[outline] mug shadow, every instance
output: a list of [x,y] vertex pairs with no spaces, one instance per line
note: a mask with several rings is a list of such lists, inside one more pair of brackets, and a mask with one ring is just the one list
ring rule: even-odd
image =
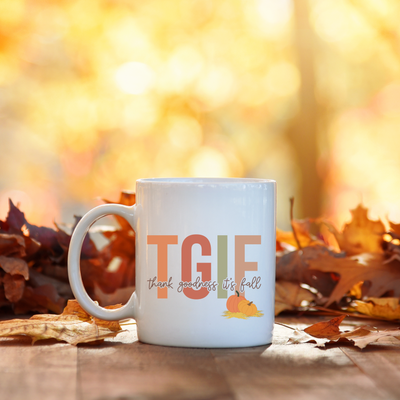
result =
[[271,344],[249,347],[230,347],[226,348],[196,347],[190,347],[168,346],[145,343],[137,339],[129,343],[118,341],[117,337],[116,339],[97,343],[84,343],[78,344],[78,348],[96,349],[94,348],[104,349],[111,348],[124,350],[129,349],[132,351],[142,351],[148,354],[161,352],[182,353],[211,353],[214,357],[233,356],[249,356],[258,357],[271,346]]

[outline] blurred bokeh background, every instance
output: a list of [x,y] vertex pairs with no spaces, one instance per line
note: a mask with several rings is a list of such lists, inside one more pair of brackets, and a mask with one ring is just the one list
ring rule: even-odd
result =
[[217,0],[0,0],[0,218],[7,214],[9,197],[19,204],[31,223],[50,226],[53,221],[72,222],[74,214],[81,214],[100,202],[99,197],[117,200],[121,189],[135,189],[135,179],[146,177],[189,176],[256,177],[277,179],[278,184],[278,225],[283,229],[289,228],[289,197],[295,196],[295,216],[299,218],[325,215],[340,227],[350,216],[349,211],[361,201],[370,208],[372,215],[400,221],[400,24],[400,1],[394,0]]

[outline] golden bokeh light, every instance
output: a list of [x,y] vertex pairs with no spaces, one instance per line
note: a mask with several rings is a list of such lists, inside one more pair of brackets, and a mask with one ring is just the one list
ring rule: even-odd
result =
[[[278,180],[278,222],[282,228],[289,228],[289,197],[295,196],[298,217],[314,213],[327,213],[340,226],[349,216],[348,210],[362,200],[376,216],[388,215],[399,221],[400,185],[397,170],[400,166],[396,152],[399,143],[400,65],[398,46],[400,4],[395,0],[307,0],[300,3],[293,0],[194,0],[133,2],[97,0],[43,1],[25,0],[0,0],[0,151],[0,216],[7,212],[8,196],[20,201],[32,222],[42,224],[71,219],[75,209],[81,212],[98,203],[97,197],[116,199],[121,189],[133,189],[137,178],[176,176],[212,176],[273,178]],[[317,199],[315,204],[308,205],[307,196]]]
[[154,73],[152,69],[146,64],[141,62],[133,61],[125,63],[118,68],[115,74],[115,80],[119,89],[124,92],[131,94],[136,95],[144,94],[150,90],[154,83]]
[[191,176],[198,177],[230,177],[230,168],[228,162],[222,153],[217,150],[213,148],[204,146],[204,147],[199,148],[190,161],[189,171]]

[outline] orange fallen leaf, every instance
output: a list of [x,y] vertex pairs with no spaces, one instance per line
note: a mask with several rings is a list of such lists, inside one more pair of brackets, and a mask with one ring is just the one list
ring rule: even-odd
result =
[[346,252],[347,255],[354,255],[367,252],[376,253],[382,253],[382,236],[386,230],[384,224],[379,220],[375,221],[368,219],[368,209],[363,207],[360,203],[358,207],[350,211],[352,215],[352,219],[350,223],[346,224],[342,232],[338,232],[332,225],[326,223],[336,238],[337,241],[341,250]]
[[[32,344],[39,340],[50,339],[54,339],[74,345],[102,340],[108,337],[114,337],[123,330],[117,321],[106,321],[100,320],[91,316],[80,307],[76,300],[69,300],[62,314],[58,315],[50,315],[46,314],[33,316],[29,319],[16,319],[0,322],[0,337],[25,336],[30,336],[32,339]],[[121,306],[117,305],[109,308],[116,308]]]
[[[297,234],[297,238],[302,248],[305,247],[315,245],[320,245],[324,243],[316,239],[311,236],[306,230],[302,224],[298,221],[294,221],[293,224],[297,229],[296,234]],[[276,232],[276,242],[284,248],[294,249],[298,248],[298,244],[296,240],[293,232],[289,232],[281,230],[278,228]],[[284,246],[288,244],[290,246]]]
[[337,336],[340,332],[339,326],[340,324],[346,316],[345,315],[341,315],[328,321],[321,322],[314,324],[309,327],[304,329],[304,333],[305,332],[314,337],[319,338],[332,338]]
[[379,330],[370,326],[361,326],[351,331],[341,332],[339,326],[345,317],[343,314],[342,316],[336,317],[328,321],[320,322],[312,325],[306,328],[302,331],[295,330],[293,338],[288,341],[295,344],[314,342],[320,347],[330,343],[343,342],[349,343],[362,349],[368,345],[373,343],[380,342],[389,343],[393,344],[393,339],[396,344],[400,345],[400,329]]
[[381,318],[385,319],[392,320],[400,319],[400,309],[399,298],[376,298],[372,297],[364,301],[357,300],[353,302],[354,309],[358,312],[373,317]]

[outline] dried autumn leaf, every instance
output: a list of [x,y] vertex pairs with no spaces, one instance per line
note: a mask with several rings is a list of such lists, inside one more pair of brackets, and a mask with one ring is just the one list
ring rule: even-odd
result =
[[364,253],[356,256],[343,258],[335,258],[328,254],[323,254],[317,259],[310,259],[308,263],[311,270],[335,273],[339,275],[340,279],[330,295],[328,300],[325,306],[327,307],[334,302],[339,302],[353,287],[361,281],[365,282],[369,281],[370,285],[366,290],[368,296],[375,297],[380,297],[389,291],[393,291],[393,296],[400,296],[400,262],[396,260],[386,263],[383,254]]
[[341,250],[346,252],[347,255],[355,255],[368,252],[375,253],[382,253],[382,236],[386,230],[384,224],[379,220],[375,221],[368,219],[368,209],[363,207],[361,204],[356,209],[351,210],[352,218],[351,222],[345,225],[343,231],[340,233],[331,225],[327,223],[331,231],[335,236]]
[[25,246],[25,241],[23,236],[15,234],[0,233],[0,255],[4,256],[13,257],[23,257],[26,255]]
[[10,257],[0,256],[0,267],[7,273],[14,275],[18,274],[22,276],[27,280],[29,279],[29,268],[27,263],[23,259]]
[[325,296],[329,296],[337,282],[332,277],[331,273],[319,272],[309,268],[311,261],[315,260],[317,263],[323,256],[341,259],[343,255],[332,252],[328,249],[326,247],[317,245],[315,246],[308,247],[285,254],[281,257],[277,258],[276,263],[276,276],[277,280],[282,280],[300,283],[304,283],[316,289]]
[[26,286],[21,300],[14,304],[14,314],[25,314],[28,312],[33,311],[45,313],[49,310],[56,313],[61,313],[66,303],[66,299],[60,296],[55,287],[51,284],[46,284],[36,287]]
[[19,301],[22,297],[24,293],[25,285],[25,279],[20,275],[12,275],[7,272],[3,278],[4,292],[5,296],[10,302],[15,303]]
[[[292,248],[297,248],[298,246],[297,242],[294,236],[293,232],[289,232],[281,230],[278,228],[276,232],[276,240],[280,245],[284,244],[294,247]],[[315,245],[319,245],[323,244],[322,242],[313,238],[306,232],[298,228],[297,237],[302,248],[305,247]],[[286,247],[288,246],[283,246]]]
[[111,322],[99,320],[92,317],[82,310],[75,300],[70,300],[68,305],[61,315],[36,315],[28,319],[17,319],[0,322],[0,336],[5,337],[22,335],[32,337],[32,344],[39,340],[48,339],[54,339],[67,342],[74,345],[102,340],[108,337],[115,337],[118,333],[123,332],[118,322],[112,321]]
[[351,331],[341,332],[339,326],[345,317],[346,316],[339,316],[327,321],[316,323],[304,329],[304,334],[298,333],[294,339],[288,341],[292,343],[305,343],[310,342],[312,338],[316,338],[317,346],[322,346],[328,343],[341,342],[348,342],[362,349],[368,345],[377,342],[386,342],[391,339],[396,341],[400,346],[400,329],[381,330],[368,326],[361,326]]
[[9,199],[9,210],[5,223],[1,225],[7,226],[7,233],[17,233],[17,234],[21,233],[21,230],[26,221],[25,218],[24,213],[19,210],[13,203],[11,199]]
[[400,319],[400,309],[399,298],[375,298],[371,297],[364,301],[357,300],[352,303],[356,311],[363,314],[368,315],[374,318],[381,318],[385,319],[392,320]]
[[302,301],[310,302],[315,299],[315,295],[308,290],[301,287],[298,283],[281,280],[276,282],[275,287],[275,316],[285,310],[293,310],[301,306]]
[[368,345],[377,342],[394,344],[392,339],[396,339],[396,345],[400,344],[400,329],[384,330],[378,330],[372,327],[368,326],[364,326],[355,329],[354,331],[348,332],[341,334],[339,339],[345,339],[350,341],[354,343],[354,345],[362,349]]
[[346,316],[345,315],[341,315],[330,320],[321,322],[314,324],[309,327],[304,329],[304,332],[314,337],[319,338],[332,338],[337,336],[340,332],[339,326]]

